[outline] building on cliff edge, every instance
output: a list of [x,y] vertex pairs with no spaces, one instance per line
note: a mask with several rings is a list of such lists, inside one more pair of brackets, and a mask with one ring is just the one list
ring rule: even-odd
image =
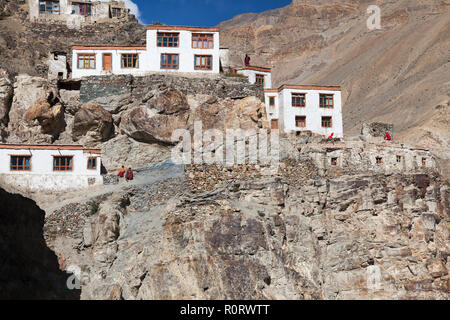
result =
[[72,146],[54,145],[22,145],[0,144],[0,182],[33,192],[34,191],[63,191],[73,189],[79,189],[97,185],[103,185],[103,177],[101,174],[101,150],[97,149],[86,149],[81,146],[71,145]]
[[276,89],[268,89],[264,90],[266,110],[271,129],[277,129],[284,133],[291,133],[300,134],[306,131],[321,135],[328,136],[333,134],[333,138],[343,138],[342,104],[341,93],[341,87],[335,86],[316,86],[294,85],[284,85]]
[[153,72],[173,72],[192,73],[219,74],[220,70],[219,28],[186,27],[154,25],[147,27],[146,39],[147,43],[145,47],[133,46],[73,46],[72,69],[72,78],[79,78],[87,76],[112,75],[126,74],[140,76]]

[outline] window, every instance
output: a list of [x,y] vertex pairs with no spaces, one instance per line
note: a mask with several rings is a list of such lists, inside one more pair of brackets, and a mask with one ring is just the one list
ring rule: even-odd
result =
[[89,157],[88,160],[87,169],[94,170],[97,168],[97,158],[95,157]]
[[264,87],[264,75],[262,74],[256,74],[255,78],[256,80],[255,82],[256,84]]
[[112,8],[111,11],[111,16],[114,17],[120,17],[121,15],[121,8]]
[[78,3],[74,2],[73,4],[72,2],[72,14],[75,14],[85,16],[91,16],[92,12],[92,6],[91,4],[83,3]]
[[331,158],[331,165],[336,166],[337,166],[337,160],[339,159],[335,158]]
[[376,157],[376,164],[382,164],[383,162],[383,158],[381,157]]
[[178,69],[179,65],[179,63],[178,54],[161,54],[161,69]]
[[160,47],[178,47],[179,45],[179,33],[164,33],[158,32],[157,35],[157,46]]
[[210,55],[195,55],[195,62],[194,69],[197,70],[212,70],[212,56]]
[[275,97],[269,97],[269,105],[271,106],[275,106]]
[[327,128],[331,128],[332,126],[332,117],[328,116],[324,117],[322,117],[322,127]]
[[271,129],[275,129],[275,130],[279,129],[279,126],[278,119],[272,119],[271,122]]
[[306,126],[306,116],[297,116],[296,115],[295,120],[296,127],[305,128]]
[[334,106],[334,96],[331,94],[320,94],[320,107],[323,108],[333,108]]
[[59,14],[60,12],[59,1],[41,1],[43,0],[39,1],[40,10],[40,14]]
[[95,54],[78,54],[78,69],[94,69],[96,68],[95,63]]
[[201,49],[213,49],[214,47],[214,35],[212,34],[192,34],[192,48]]
[[72,171],[73,167],[73,156],[54,156],[53,163],[53,171]]
[[396,158],[396,162],[399,163],[401,162],[402,158],[401,156],[397,155]]
[[124,68],[139,68],[139,55],[137,54],[122,54],[121,57],[121,67]]
[[10,162],[10,170],[13,171],[31,171],[31,156],[19,156],[11,155]]
[[422,167],[426,167],[427,165],[427,159],[426,158],[422,158]]
[[305,107],[306,103],[305,94],[296,93],[292,93],[292,106],[295,107]]

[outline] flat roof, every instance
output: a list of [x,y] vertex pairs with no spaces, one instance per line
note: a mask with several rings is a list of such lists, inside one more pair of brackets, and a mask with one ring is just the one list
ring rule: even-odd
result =
[[271,72],[271,68],[264,67],[252,66],[246,66],[243,68],[238,70],[253,70],[267,72]]
[[199,27],[179,26],[175,26],[155,25],[150,25],[152,26],[147,26],[147,30],[177,30],[196,31],[215,32],[219,32],[219,28],[215,27]]
[[341,91],[341,87],[339,86],[331,86],[311,85],[290,85],[286,84],[281,86],[277,89],[266,89],[263,91],[268,92],[279,92],[283,90],[284,89],[291,89],[310,90],[324,90],[337,91]]
[[146,50],[146,46],[84,46],[76,45],[71,47],[74,49],[85,49],[110,50]]
[[88,153],[101,153],[101,149],[94,149],[84,148],[83,146],[79,145],[32,145],[12,144],[0,144],[0,149],[20,149],[41,150],[83,150],[83,152]]

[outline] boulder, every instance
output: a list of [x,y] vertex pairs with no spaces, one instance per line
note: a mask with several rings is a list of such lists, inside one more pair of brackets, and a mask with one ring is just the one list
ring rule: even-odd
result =
[[64,113],[62,105],[59,103],[53,106],[52,107],[46,99],[42,99],[32,106],[27,110],[24,117],[26,121],[31,122],[37,121],[37,122],[41,127],[41,132],[45,134],[49,134],[55,137],[59,136],[59,135],[65,128]]
[[75,115],[72,130],[72,137],[74,141],[83,142],[83,144],[92,144],[108,140],[113,132],[113,119],[110,113],[97,104],[93,103],[87,103],[80,108]]
[[147,105],[135,107],[124,114],[120,122],[120,129],[125,134],[140,142],[153,143],[157,143],[165,145],[169,145],[173,144],[171,137],[174,130],[187,128],[187,121],[189,117],[189,112],[190,108],[185,95],[181,92],[174,89],[169,88],[150,94],[151,98],[147,101]]
[[12,101],[11,108],[8,115],[9,119],[7,131],[8,135],[7,143],[53,143],[56,137],[60,132],[63,123],[58,115],[61,111],[60,107],[53,108],[57,103],[57,89],[50,86],[46,79],[38,77],[33,77],[26,75],[19,75],[14,85],[14,95]]
[[82,104],[80,102],[80,91],[74,90],[67,90],[61,89],[60,91],[59,89],[59,94],[61,102],[64,106],[65,111],[71,114],[71,115],[75,115],[77,111],[78,111]]

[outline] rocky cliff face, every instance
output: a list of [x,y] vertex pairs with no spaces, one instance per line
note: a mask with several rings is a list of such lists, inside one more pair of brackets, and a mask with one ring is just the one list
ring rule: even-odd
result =
[[[236,66],[242,66],[245,52],[251,56],[253,65],[273,66],[273,81],[275,87],[285,83],[304,84],[341,85],[343,90],[343,103],[344,127],[346,134],[352,135],[359,131],[361,123],[376,121],[394,123],[397,137],[403,141],[434,147],[449,158],[450,142],[450,113],[448,92],[449,68],[448,55],[450,24],[450,9],[448,1],[438,0],[416,1],[369,1],[329,0],[319,1],[299,0],[286,7],[257,14],[244,14],[219,25],[221,32],[221,44],[230,48],[231,58]],[[377,4],[381,9],[381,30],[369,30],[366,23],[369,16],[366,11],[371,4]]]
[[11,194],[0,188],[0,218],[2,222],[0,228],[0,299],[34,299],[38,300],[57,299],[80,299],[80,290],[69,290],[65,284],[70,274],[60,270],[57,257],[46,245],[43,235],[44,218],[45,214],[34,202],[19,195]]
[[[213,166],[188,167],[185,175],[182,170],[171,179],[160,178],[179,170],[170,165],[157,171],[150,171],[148,177],[160,177],[158,182],[144,183],[146,173],[141,173],[142,182],[95,198],[100,205],[97,212],[91,210],[88,202],[64,206],[52,213],[46,220],[46,240],[67,265],[78,265],[83,271],[82,299],[449,299],[449,274],[449,187],[433,174],[402,175],[362,174],[345,174],[332,178],[320,174],[313,161],[304,158],[300,161],[288,160],[282,164],[283,171],[277,176],[262,177],[249,167],[224,168]],[[215,182],[213,191],[208,191],[206,180]]]

